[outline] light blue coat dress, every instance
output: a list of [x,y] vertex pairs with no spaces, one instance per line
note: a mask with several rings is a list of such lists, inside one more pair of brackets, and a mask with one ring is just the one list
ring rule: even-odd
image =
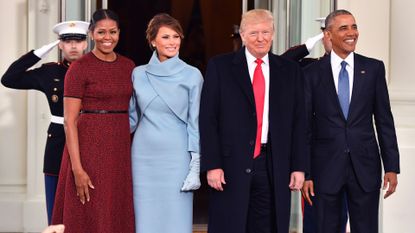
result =
[[199,148],[199,136],[198,121],[200,97],[203,79],[199,70],[185,63],[176,56],[163,62],[159,61],[155,51],[147,65],[143,65],[135,68],[132,75],[134,95],[130,102],[130,124],[131,132],[135,132],[132,145],[132,158],[133,186],[136,233],[192,233],[192,225],[193,193],[180,191],[189,170],[189,165],[191,157],[190,152],[200,153]]

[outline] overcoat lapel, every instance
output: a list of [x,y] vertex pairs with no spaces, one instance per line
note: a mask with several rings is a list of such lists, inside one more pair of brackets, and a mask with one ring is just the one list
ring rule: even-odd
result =
[[278,109],[276,108],[280,108],[284,105],[278,104],[277,103],[281,101],[283,102],[287,100],[284,99],[284,92],[280,90],[284,89],[284,85],[287,83],[283,81],[283,77],[285,76],[286,72],[285,67],[281,65],[281,63],[277,58],[277,57],[271,54],[269,54],[269,70],[270,74],[269,81],[269,109],[274,108],[275,108],[276,112],[281,111],[283,111],[283,109]]
[[232,71],[235,82],[239,84],[240,87],[247,97],[250,103],[254,106],[255,106],[254,95],[251,80],[249,74],[249,72],[245,55],[245,48],[243,47],[236,53],[234,58],[233,61]]

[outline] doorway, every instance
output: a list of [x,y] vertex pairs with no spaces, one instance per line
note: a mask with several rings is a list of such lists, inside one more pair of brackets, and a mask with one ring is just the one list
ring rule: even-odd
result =
[[232,36],[234,25],[239,25],[240,19],[242,12],[242,0],[214,1],[190,0],[143,0],[139,1],[129,0],[120,1],[112,0],[108,0],[108,8],[114,11],[120,16],[121,28],[121,38],[116,50],[120,53],[132,59],[138,65],[146,64],[150,59],[152,52],[149,47],[145,37],[145,32],[148,22],[155,14],[164,12],[169,14],[179,20],[183,28],[185,38],[184,39],[180,51],[180,57],[189,64],[198,67],[203,75],[204,73],[208,59],[213,56],[222,53],[231,52],[233,48]]

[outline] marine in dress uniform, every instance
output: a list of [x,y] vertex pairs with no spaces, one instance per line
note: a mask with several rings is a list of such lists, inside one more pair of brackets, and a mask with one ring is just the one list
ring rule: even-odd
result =
[[[81,57],[87,45],[86,39],[89,23],[81,21],[66,21],[58,24],[54,26],[53,31],[59,35],[59,40],[55,41],[36,50],[32,50],[12,63],[1,79],[1,82],[5,87],[22,90],[37,90],[43,92],[47,99],[52,116],[51,121],[47,133],[47,139],[45,151],[43,171],[45,175],[45,187],[47,211],[49,224],[51,219],[62,154],[65,143],[65,136],[63,124],[63,89],[65,75],[69,67],[71,62]],[[62,52],[64,59],[60,62],[44,63],[40,68],[28,70],[39,61],[58,44]]]

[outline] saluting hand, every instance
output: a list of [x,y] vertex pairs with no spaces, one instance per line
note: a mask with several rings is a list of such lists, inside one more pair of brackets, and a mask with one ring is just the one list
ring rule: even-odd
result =
[[82,169],[79,170],[75,171],[74,170],[75,183],[77,192],[77,196],[79,197],[82,204],[85,204],[85,200],[89,202],[90,200],[89,188],[94,189],[94,187],[90,178],[86,172]]

